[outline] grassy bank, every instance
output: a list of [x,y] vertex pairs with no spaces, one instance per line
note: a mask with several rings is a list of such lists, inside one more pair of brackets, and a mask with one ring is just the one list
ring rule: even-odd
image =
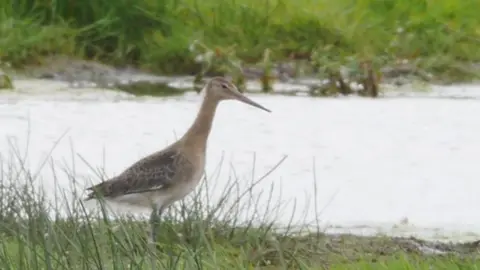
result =
[[[156,249],[152,249],[147,243],[148,227],[146,221],[130,216],[113,216],[104,211],[93,212],[79,203],[80,194],[57,188],[57,183],[68,181],[74,185],[81,181],[75,178],[74,171],[46,163],[44,169],[52,172],[54,186],[50,186],[44,191],[34,184],[37,180],[37,170],[29,170],[18,151],[7,159],[1,158],[0,173],[0,263],[4,269],[151,269],[151,258],[163,269],[353,269],[478,269],[480,262],[476,258],[478,246],[474,243],[455,245],[428,244],[417,240],[386,237],[361,237],[350,235],[327,235],[313,229],[302,228],[294,221],[280,232],[274,225],[272,217],[262,216],[255,204],[259,196],[270,196],[267,192],[255,189],[255,184],[269,175],[268,171],[262,176],[253,180],[243,188],[246,179],[232,179],[218,200],[208,201],[207,183],[213,184],[211,178],[203,184],[192,198],[176,205],[167,212],[160,227]],[[420,251],[422,246],[453,253],[425,254]],[[244,222],[239,221],[240,212],[249,211],[251,219]],[[275,213],[281,204],[271,203],[268,213]]]
[[460,1],[442,0],[435,1],[351,0],[330,1],[326,0],[261,0],[232,0],[224,1],[172,0],[68,1],[64,0],[50,1],[19,0],[12,4],[8,1],[0,4],[0,59],[16,65],[41,61],[42,57],[49,54],[64,54],[96,59],[116,65],[132,64],[151,70],[180,73],[198,71],[199,67],[193,60],[195,55],[188,49],[194,40],[199,40],[217,53],[234,46],[236,55],[245,62],[258,62],[266,49],[270,49],[274,60],[310,57],[313,51],[319,65],[326,66],[344,62],[351,57],[357,61],[372,61],[379,64],[393,63],[399,59],[408,59],[424,69],[445,74],[464,74],[470,71],[462,64],[480,60],[480,18],[477,13],[480,8],[480,2],[473,0]]

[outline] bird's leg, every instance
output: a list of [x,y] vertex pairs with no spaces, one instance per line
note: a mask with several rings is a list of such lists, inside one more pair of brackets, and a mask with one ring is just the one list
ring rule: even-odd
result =
[[150,224],[151,228],[150,237],[150,242],[152,249],[152,254],[151,258],[152,258],[151,262],[152,266],[152,270],[156,270],[156,256],[154,256],[156,253],[157,249],[156,244],[157,236],[157,232],[158,226],[160,222],[160,218],[162,213],[163,212],[161,207],[154,206],[150,217]]
[[160,212],[159,208],[155,207],[152,212],[150,218],[151,231],[150,238],[151,244],[155,245],[157,236],[157,234],[156,232],[158,228],[157,226],[159,225],[161,212]]

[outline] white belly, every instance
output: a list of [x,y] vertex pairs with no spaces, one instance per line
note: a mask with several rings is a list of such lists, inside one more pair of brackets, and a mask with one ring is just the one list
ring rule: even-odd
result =
[[203,175],[203,170],[199,170],[187,181],[179,181],[179,184],[174,187],[172,187],[166,191],[157,191],[151,192],[135,193],[124,195],[119,196],[111,199],[107,199],[107,201],[116,204],[122,204],[128,206],[132,206],[151,209],[154,205],[157,207],[167,207],[171,204],[177,201],[182,199],[186,196],[193,191],[200,181]]
[[142,193],[135,193],[119,196],[111,199],[107,199],[107,201],[112,203],[121,205],[138,207],[151,209],[154,204],[159,206],[167,204],[170,200],[171,194],[162,194],[158,192],[144,192]]

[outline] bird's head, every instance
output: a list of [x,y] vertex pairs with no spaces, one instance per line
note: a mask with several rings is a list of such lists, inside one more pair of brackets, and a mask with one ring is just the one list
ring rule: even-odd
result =
[[255,102],[241,93],[233,83],[226,79],[222,77],[214,77],[206,84],[205,88],[206,94],[218,100],[237,100],[268,112],[272,112],[270,110]]

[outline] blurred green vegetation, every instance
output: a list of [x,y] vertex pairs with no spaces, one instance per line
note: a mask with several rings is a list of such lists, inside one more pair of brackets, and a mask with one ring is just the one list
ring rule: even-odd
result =
[[146,69],[171,73],[185,73],[199,70],[200,65],[194,62],[194,56],[188,47],[197,39],[211,48],[223,48],[234,46],[237,56],[246,63],[260,61],[265,50],[270,49],[272,60],[282,60],[294,58],[308,58],[314,50],[326,53],[324,61],[338,56],[372,60],[383,59],[392,63],[400,59],[408,59],[432,71],[453,72],[458,69],[458,63],[480,61],[480,1],[472,0],[407,0],[403,1],[385,0],[229,0],[225,1],[209,0],[120,0],[116,1],[96,0],[77,1],[55,0],[19,0],[13,2],[5,1],[0,4],[0,60],[9,62],[16,66],[40,62],[43,56],[54,54],[63,54],[98,60],[115,65],[131,64]]

